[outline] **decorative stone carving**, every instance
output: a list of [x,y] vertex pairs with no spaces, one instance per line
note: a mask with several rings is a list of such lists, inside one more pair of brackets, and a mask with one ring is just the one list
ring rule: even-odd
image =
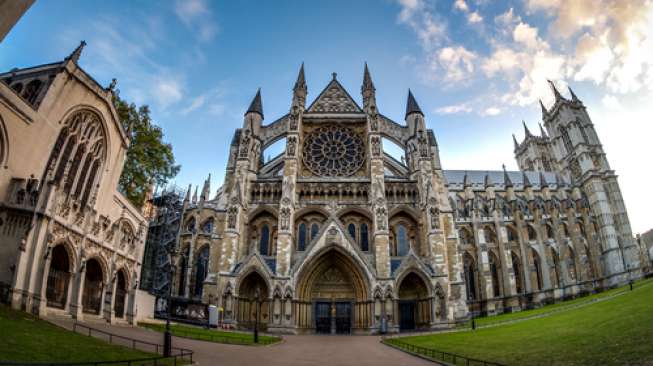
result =
[[420,131],[419,134],[418,139],[418,143],[420,155],[422,157],[428,157],[429,155],[428,142],[426,137],[423,131]]
[[354,102],[340,86],[334,81],[329,88],[324,91],[317,101],[313,104],[309,110],[309,112],[329,112],[333,113],[354,112],[359,112],[360,110]]
[[292,111],[289,117],[289,130],[297,130],[298,126],[299,114],[298,108],[297,106],[293,106]]
[[380,137],[378,136],[372,136],[371,139],[372,151],[372,155],[375,157],[379,157],[381,153],[381,144]]
[[280,222],[281,230],[287,230],[289,229],[290,221],[291,210],[287,207],[285,207],[280,210]]
[[250,142],[251,138],[250,136],[251,132],[249,130],[245,130],[242,136],[240,146],[240,152],[239,154],[241,158],[247,158],[248,156]]
[[235,229],[237,220],[238,208],[237,206],[233,205],[229,207],[227,215],[228,216],[227,220],[228,226],[228,228],[233,229]]
[[303,161],[306,167],[313,173],[318,176],[333,176],[340,177],[353,175],[361,168],[365,161],[365,150],[362,138],[352,130],[346,127],[330,126],[318,128],[309,134],[306,139],[303,146]]
[[386,210],[384,207],[380,207],[376,209],[376,213],[377,225],[378,230],[387,230],[386,219],[386,214],[387,216]]
[[438,229],[440,228],[439,215],[439,209],[433,206],[429,208],[429,212],[430,218],[431,229]]
[[295,136],[289,136],[287,142],[287,156],[291,157],[295,156],[296,150],[297,141],[297,137]]

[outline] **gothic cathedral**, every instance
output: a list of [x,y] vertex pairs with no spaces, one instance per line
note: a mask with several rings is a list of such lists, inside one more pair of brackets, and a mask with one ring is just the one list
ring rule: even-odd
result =
[[[635,246],[615,173],[610,168],[584,105],[573,93],[566,100],[551,83],[556,100],[552,108],[542,108],[544,126],[537,137],[526,129],[526,140],[514,146],[520,171],[443,171],[434,132],[426,127],[425,116],[409,90],[404,123],[398,123],[380,113],[376,103],[375,88],[366,64],[364,72],[361,107],[338,81],[336,75],[307,108],[307,88],[302,65],[295,84],[289,113],[265,125],[260,90],[245,113],[242,128],[236,130],[230,148],[225,181],[215,197],[210,199],[208,179],[199,197],[190,198],[190,187],[185,199],[174,292],[181,297],[219,306],[225,322],[241,328],[251,327],[257,313],[255,298],[260,302],[260,320],[269,331],[293,333],[372,333],[449,327],[470,315],[511,312],[626,282],[627,272],[639,268]],[[267,161],[263,159],[262,150],[285,138],[285,152]],[[388,141],[402,147],[405,156],[397,160],[383,150]]]

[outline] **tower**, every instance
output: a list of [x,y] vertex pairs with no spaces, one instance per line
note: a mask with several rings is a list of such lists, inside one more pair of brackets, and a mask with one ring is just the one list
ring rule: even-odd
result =
[[624,272],[639,269],[637,250],[615,171],[611,169],[591,119],[583,103],[569,87],[570,99],[563,97],[551,80],[548,81],[555,98],[554,105],[547,109],[540,101],[542,112],[542,119],[547,132],[550,145],[549,150],[554,160],[553,164],[562,176],[576,183],[580,189],[580,202],[589,205],[588,216],[584,222],[586,228],[598,235],[601,246],[600,250],[602,263],[603,275],[610,285],[624,281]]

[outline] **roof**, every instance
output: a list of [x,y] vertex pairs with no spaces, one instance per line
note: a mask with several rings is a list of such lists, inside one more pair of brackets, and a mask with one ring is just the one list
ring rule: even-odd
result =
[[[449,186],[454,185],[463,185],[465,176],[467,173],[468,181],[473,185],[485,186],[485,176],[489,175],[490,180],[496,185],[500,187],[504,186],[504,170],[489,171],[475,170],[444,170],[444,176]],[[534,171],[523,172],[521,171],[506,171],[514,186],[524,186],[524,181],[523,176],[525,174],[533,187],[540,187],[540,172]],[[544,177],[549,187],[556,187],[556,174],[552,172],[543,172]],[[569,182],[563,180],[566,186],[570,186]]]

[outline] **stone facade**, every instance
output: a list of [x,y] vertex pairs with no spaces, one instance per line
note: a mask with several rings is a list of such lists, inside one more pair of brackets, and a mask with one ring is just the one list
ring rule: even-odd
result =
[[132,321],[135,317],[135,294],[139,278],[146,224],[139,210],[131,205],[116,189],[129,144],[128,138],[120,123],[112,102],[113,90],[101,86],[76,64],[84,47],[84,43],[63,61],[0,74],[0,160],[2,168],[0,176],[0,282],[5,290],[4,299],[14,307],[42,315],[51,314],[101,318],[111,321],[121,319]]
[[[620,255],[629,252],[632,240],[615,175],[609,168],[582,102],[558,97],[556,105],[543,116],[548,133],[539,138],[527,133],[526,142],[516,145],[515,155],[523,171],[443,171],[434,132],[426,127],[425,117],[410,91],[404,123],[398,123],[381,114],[376,104],[375,88],[366,65],[364,74],[361,107],[338,82],[336,75],[307,108],[307,89],[302,66],[294,87],[289,113],[265,125],[260,90],[256,95],[232,141],[224,184],[213,199],[208,197],[208,179],[200,196],[187,194],[179,242],[180,256],[174,288],[177,295],[219,306],[225,322],[240,327],[251,327],[256,315],[258,295],[263,326],[271,331],[298,333],[364,333],[449,327],[472,312],[492,314],[524,308],[625,282],[624,264],[635,273],[639,265],[634,257]],[[565,150],[558,129],[579,119],[592,138],[584,143],[574,131],[573,150]],[[262,158],[264,149],[285,138],[285,152],[265,162]],[[405,154],[399,161],[383,150],[388,141],[400,146]]]

